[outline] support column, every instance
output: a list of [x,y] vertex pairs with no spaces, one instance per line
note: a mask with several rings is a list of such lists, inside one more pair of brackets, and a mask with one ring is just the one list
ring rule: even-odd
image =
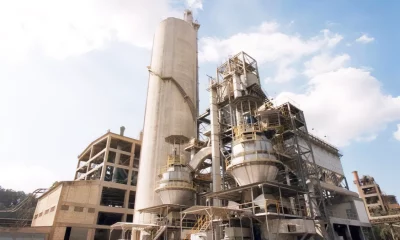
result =
[[86,240],[94,240],[95,233],[95,229],[88,229],[87,237]]
[[352,238],[350,230],[349,225],[346,225],[346,231],[345,231],[347,239],[350,240],[352,240]]
[[[221,186],[220,153],[220,131],[218,119],[217,93],[217,89],[210,84],[210,109],[211,131],[211,136],[212,158],[212,182],[213,180],[212,188],[213,192],[217,192],[221,190]],[[216,199],[213,199],[213,206],[220,206],[220,201]]]
[[110,146],[111,140],[110,134],[107,138],[106,148],[103,161],[103,166],[101,172],[100,180],[103,181],[105,176],[106,169],[106,165],[108,158]]
[[360,226],[360,236],[362,240],[367,240],[365,237],[364,233],[363,228],[364,227]]

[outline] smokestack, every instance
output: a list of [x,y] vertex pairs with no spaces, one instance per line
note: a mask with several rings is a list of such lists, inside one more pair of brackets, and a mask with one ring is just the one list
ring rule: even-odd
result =
[[354,178],[354,182],[358,187],[360,184],[360,180],[359,179],[358,172],[356,171],[351,172],[353,173]]
[[123,126],[121,126],[120,129],[120,135],[123,136],[124,136],[125,127]]
[[189,10],[185,10],[184,15],[184,20],[190,23],[194,22],[193,21],[193,16],[191,11]]
[[143,139],[143,131],[140,131],[139,138],[139,139],[142,143]]

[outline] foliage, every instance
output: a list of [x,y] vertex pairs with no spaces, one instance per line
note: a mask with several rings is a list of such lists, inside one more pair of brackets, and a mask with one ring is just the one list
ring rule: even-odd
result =
[[0,210],[12,209],[14,207],[21,201],[25,199],[28,196],[22,191],[17,191],[10,189],[5,189],[0,186]]
[[[390,226],[385,224],[380,224],[382,225],[374,225],[373,228],[374,234],[377,240],[393,240],[392,234],[391,233]],[[393,231],[395,235],[395,236],[397,240],[400,236],[400,229],[397,227],[393,227]]]

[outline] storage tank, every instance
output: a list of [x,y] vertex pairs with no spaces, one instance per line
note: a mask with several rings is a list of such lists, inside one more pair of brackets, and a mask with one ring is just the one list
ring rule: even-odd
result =
[[200,25],[191,22],[190,11],[186,11],[185,16],[188,21],[175,18],[168,18],[160,23],[155,33],[153,45],[151,64],[148,68],[150,73],[149,78],[144,124],[144,130],[136,196],[134,223],[148,223],[152,222],[152,215],[144,213],[140,214],[137,210],[162,204],[160,197],[155,190],[158,186],[158,172],[161,166],[166,165],[170,148],[170,139],[180,139],[184,141],[196,137],[197,97],[197,31]]

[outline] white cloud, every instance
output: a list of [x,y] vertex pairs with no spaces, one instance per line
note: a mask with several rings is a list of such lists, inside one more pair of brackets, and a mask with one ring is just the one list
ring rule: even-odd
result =
[[376,40],[372,37],[367,36],[369,35],[364,34],[361,36],[357,39],[356,38],[356,42],[367,44],[366,43],[374,42],[372,41]]
[[342,40],[342,36],[338,34],[333,34],[328,30],[323,30],[319,35],[305,40],[296,35],[289,35],[278,31],[279,24],[275,23],[264,22],[254,31],[247,33],[239,33],[225,39],[221,39],[216,37],[207,37],[200,39],[200,46],[199,57],[200,61],[204,61],[217,62],[222,60],[229,55],[235,54],[240,51],[245,51],[256,59],[259,63],[270,62],[284,59],[290,62],[299,58],[319,51],[324,48],[332,47]]
[[400,96],[395,97],[382,93],[380,83],[368,70],[350,67],[344,67],[344,63],[349,59],[349,55],[342,55],[334,57],[324,55],[315,57],[309,62],[305,64],[306,68],[305,73],[311,77],[308,84],[308,88],[306,92],[301,94],[286,92],[282,93],[277,97],[277,101],[281,103],[287,99],[293,99],[305,112],[309,128],[315,128],[323,135],[327,135],[332,142],[339,146],[346,146],[354,140],[359,141],[372,141],[376,136],[378,132],[384,128],[386,124],[395,121],[400,120]]
[[341,35],[332,33],[328,30],[323,30],[316,36],[307,39],[303,39],[299,36],[286,34],[279,30],[279,25],[275,22],[264,22],[252,31],[247,33],[238,33],[228,38],[224,39],[213,37],[207,37],[200,39],[199,46],[199,59],[203,62],[219,62],[228,56],[236,53],[240,51],[245,51],[257,60],[259,64],[268,62],[276,65],[277,69],[276,75],[273,79],[277,82],[285,82],[294,78],[298,73],[291,65],[303,57],[311,55],[323,50],[331,48],[338,44],[342,39]]
[[397,124],[397,131],[393,133],[394,138],[398,140],[399,142],[400,140],[400,124]]
[[200,0],[186,0],[186,4],[189,9],[195,10],[199,9],[202,10],[203,8],[203,4],[202,2],[204,1]]
[[327,54],[323,54],[315,56],[312,59],[304,64],[306,69],[305,68],[304,74],[308,76],[309,77],[313,77],[320,74],[338,69],[342,67],[350,60],[350,56],[346,54],[339,55],[333,58],[332,58]]
[[0,47],[0,56],[17,61],[22,59],[31,51],[38,48],[43,50],[46,55],[59,59],[63,59],[67,57],[82,54],[95,49],[103,48],[107,42],[114,41],[126,42],[139,47],[151,48],[154,29],[162,18],[182,14],[169,7],[167,0],[132,1],[128,0],[115,1],[99,0],[89,0],[81,1],[77,0],[63,1],[41,0],[34,1],[26,0],[16,0],[14,1],[0,1],[0,33],[2,40]]

